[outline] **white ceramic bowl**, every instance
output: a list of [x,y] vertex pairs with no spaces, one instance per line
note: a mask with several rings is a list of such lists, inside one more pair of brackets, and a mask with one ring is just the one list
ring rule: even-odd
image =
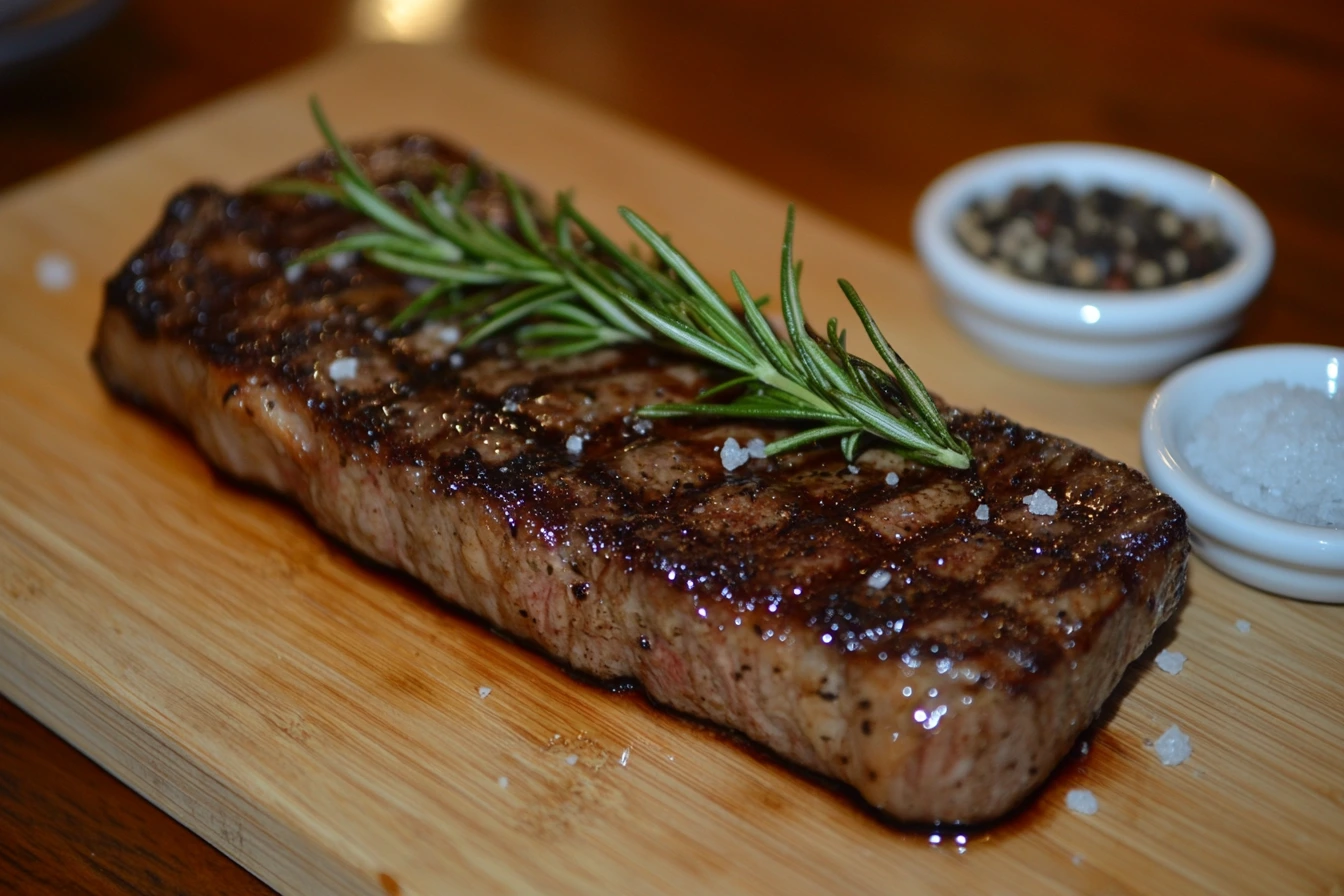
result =
[[[1273,262],[1273,238],[1263,215],[1247,197],[1216,174],[1162,155],[1105,144],[1053,143],[1010,148],[971,159],[942,174],[922,195],[914,220],[914,240],[919,255],[940,289],[946,314],[976,343],[1009,364],[1048,376],[1080,382],[1130,382],[1156,378],[1219,344],[1237,330],[1244,308],[1262,288]],[[1079,193],[1100,185],[1162,203],[1184,216],[1214,215],[1238,250],[1230,265],[1204,278],[1175,286],[1121,293],[1075,289],[1034,282],[995,270],[963,249],[954,236],[955,218],[976,199],[1004,195],[1021,183],[1041,184],[1052,179]]]
[[1141,429],[1142,460],[1154,484],[1181,504],[1188,514],[1193,547],[1201,557],[1230,576],[1265,591],[1318,602],[1344,603],[1344,529],[1295,523],[1253,511],[1222,496],[1203,481],[1181,452],[1191,429],[1223,395],[1249,390],[1262,383],[1279,381],[1337,395],[1344,387],[1344,348],[1303,345],[1251,347],[1218,354],[1185,367],[1162,382],[1148,402]]

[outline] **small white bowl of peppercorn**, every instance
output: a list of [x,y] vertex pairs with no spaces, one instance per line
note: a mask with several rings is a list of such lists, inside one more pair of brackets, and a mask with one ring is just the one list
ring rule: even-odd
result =
[[1237,330],[1246,307],[1263,286],[1274,261],[1273,237],[1261,212],[1243,193],[1214,173],[1168,157],[1126,147],[1081,143],[1046,143],[1006,149],[970,159],[940,176],[921,197],[913,223],[916,249],[939,288],[945,313],[977,344],[1005,362],[1039,374],[1078,382],[1113,383],[1152,380],[1219,345]]

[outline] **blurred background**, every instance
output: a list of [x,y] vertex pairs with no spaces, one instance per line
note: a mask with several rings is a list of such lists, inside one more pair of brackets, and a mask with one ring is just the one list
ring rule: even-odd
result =
[[[1057,139],[1088,139],[1141,146],[1211,168],[1241,187],[1264,209],[1279,240],[1279,258],[1270,289],[1254,307],[1249,327],[1261,342],[1308,338],[1319,303],[1337,301],[1344,248],[1344,5],[1334,0],[1192,0],[1177,4],[1149,0],[1103,5],[1056,1],[903,3],[869,0],[822,4],[793,0],[122,0],[0,0],[0,186],[13,184],[232,89],[347,42],[380,41],[429,43],[478,52],[696,148],[908,250],[911,214],[919,192],[937,173],[968,156],[1010,144]],[[38,59],[16,60],[14,48],[62,18],[80,15],[101,26],[90,35]],[[37,5],[37,11],[15,21],[4,10]]]
[[[259,78],[353,42],[429,43],[477,53],[688,145],[907,251],[915,199],[936,174],[968,156],[1011,144],[1060,139],[1096,140],[1144,147],[1211,168],[1241,187],[1265,211],[1279,244],[1275,271],[1234,344],[1281,342],[1344,343],[1339,310],[1344,258],[1344,7],[1338,0],[1143,0],[1106,4],[1051,0],[914,3],[866,0],[822,4],[792,0],[0,0],[0,188],[13,186]],[[25,893],[265,893],[265,888],[0,698],[0,889]]]

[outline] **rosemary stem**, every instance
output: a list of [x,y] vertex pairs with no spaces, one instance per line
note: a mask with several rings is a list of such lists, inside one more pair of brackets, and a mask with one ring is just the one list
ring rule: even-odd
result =
[[[876,437],[897,453],[921,462],[966,470],[972,461],[969,445],[950,430],[922,382],[889,345],[851,284],[839,283],[889,373],[849,353],[836,319],[830,320],[823,340],[805,319],[799,295],[799,266],[793,256],[794,208],[788,208],[780,265],[780,296],[787,335],[775,332],[735,272],[730,278],[744,311],[739,315],[664,234],[626,207],[618,211],[655,260],[624,250],[579,213],[568,195],[562,194],[550,219],[541,219],[524,192],[505,177],[501,181],[515,219],[512,230],[490,221],[466,202],[476,180],[474,172],[451,187],[441,179],[427,194],[409,183],[400,185],[400,204],[385,185],[375,185],[333,131],[314,98],[312,112],[337,161],[331,184],[283,180],[261,187],[275,193],[308,193],[341,203],[377,227],[373,232],[361,231],[303,254],[299,261],[317,260],[338,251],[358,251],[370,263],[436,283],[393,319],[395,328],[444,312],[460,316],[466,325],[465,348],[508,331],[527,357],[560,357],[628,343],[658,343],[742,374],[706,392],[691,404],[659,404],[640,410],[649,417],[727,416],[807,427],[767,445],[767,457],[838,437],[843,455],[852,462],[863,436]],[[735,393],[727,402],[707,402],[708,396]]]

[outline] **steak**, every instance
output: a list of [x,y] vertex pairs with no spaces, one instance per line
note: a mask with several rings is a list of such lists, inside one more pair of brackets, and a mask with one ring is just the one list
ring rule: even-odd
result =
[[[354,214],[328,200],[191,186],[172,199],[158,228],[108,284],[93,360],[111,392],[181,423],[219,470],[297,501],[320,527],[364,555],[414,575],[443,597],[586,674],[636,679],[653,701],[737,730],[788,760],[852,785],[870,804],[902,821],[975,822],[994,819],[1024,800],[1065,754],[1183,595],[1188,544],[1184,512],[1137,472],[1075,444],[988,413],[943,408],[950,427],[974,449],[967,472],[927,467],[878,448],[847,464],[834,444],[727,469],[717,453],[727,437],[773,439],[787,431],[719,419],[643,420],[632,413],[650,403],[690,400],[723,374],[670,351],[645,346],[550,360],[523,360],[508,339],[460,350],[453,320],[391,325],[417,285],[353,256],[293,268],[297,255],[361,224]],[[429,138],[412,135],[363,144],[357,154],[378,184],[465,177],[465,156]],[[511,210],[488,171],[469,193],[469,206],[507,228]],[[328,180],[334,159],[327,153],[300,163],[289,175]],[[1057,513],[1039,516],[1023,501],[1040,489],[1058,501]]]

